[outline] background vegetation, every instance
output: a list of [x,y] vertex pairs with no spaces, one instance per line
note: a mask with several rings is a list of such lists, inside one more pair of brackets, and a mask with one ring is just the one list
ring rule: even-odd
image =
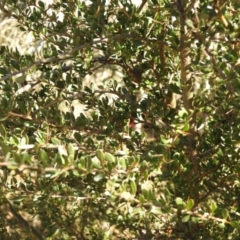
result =
[[[240,5],[238,0],[193,0],[142,0],[134,4],[130,0],[112,1],[97,0],[93,1],[54,1],[46,3],[42,1],[0,1],[2,24],[11,20],[18,24],[18,34],[12,36],[9,28],[2,31],[0,55],[0,136],[1,158],[0,168],[1,194],[0,239],[220,239],[239,239],[240,177],[239,157],[240,139],[239,91],[240,87],[239,47]],[[113,69],[113,74],[100,79],[108,68]],[[15,49],[13,42],[19,43]]]

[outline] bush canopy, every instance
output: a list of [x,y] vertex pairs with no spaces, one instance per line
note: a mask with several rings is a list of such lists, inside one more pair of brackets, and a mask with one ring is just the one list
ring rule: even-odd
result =
[[[0,221],[0,239],[87,239],[91,240],[124,239],[154,240],[161,239],[239,239],[240,223],[240,167],[239,160],[240,138],[240,55],[240,2],[236,0],[152,0],[132,1],[128,0],[56,1],[4,1],[0,2],[2,28],[0,35],[0,179],[1,186],[0,193],[1,212]],[[14,27],[8,23],[14,20]]]

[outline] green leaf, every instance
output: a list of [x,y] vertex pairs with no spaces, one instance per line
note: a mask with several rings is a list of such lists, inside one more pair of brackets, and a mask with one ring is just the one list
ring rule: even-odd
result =
[[224,224],[226,223],[221,222],[223,223],[219,223],[218,226],[219,228],[224,229],[226,225]]
[[142,189],[142,193],[145,199],[149,201],[156,200],[155,197],[154,193],[150,190]]
[[199,223],[200,220],[201,222],[201,219],[197,217],[192,216],[191,219],[191,221],[195,223]]
[[19,165],[14,162],[15,163],[12,163],[7,165],[8,169],[14,170],[19,168]]
[[234,228],[238,229],[239,232],[240,228],[240,223],[236,221],[232,221],[231,223],[230,221],[230,225]]
[[61,142],[58,138],[54,137],[52,139],[51,137],[51,142],[56,145],[61,145]]
[[5,51],[6,47],[5,46],[1,46],[0,49],[0,55],[2,55]]
[[227,219],[229,216],[229,211],[226,209],[222,209],[222,215],[224,219]]
[[105,154],[105,160],[110,163],[115,163],[116,161],[115,155],[114,157],[112,154],[111,154],[107,152]]
[[37,143],[34,144],[34,149],[35,153],[37,153],[38,154],[40,149],[40,145]]
[[56,159],[56,161],[60,166],[68,164],[68,162],[67,162],[65,157],[60,153],[59,153],[55,156],[57,156]]
[[38,153],[38,160],[42,162],[45,167],[49,162],[49,158],[48,155],[45,150],[41,149],[40,149]]
[[113,173],[111,173],[114,167],[113,163],[109,162],[107,164],[107,169],[110,175],[111,174]]
[[73,146],[70,142],[67,147],[68,151],[68,156],[71,162],[73,162],[74,161],[75,151]]
[[38,4],[40,8],[44,9],[45,7],[43,2],[42,1],[38,1]]
[[6,136],[6,131],[5,127],[1,124],[0,125],[0,134],[5,140]]
[[127,167],[126,158],[122,157],[118,158],[119,160],[118,161],[120,166],[124,169],[128,168]]
[[146,202],[145,198],[143,194],[140,194],[139,196],[139,200],[141,204],[145,203]]
[[169,83],[169,88],[171,91],[171,92],[179,94],[183,94],[182,93],[180,86],[176,85],[178,84],[171,83],[170,85]]
[[215,201],[211,201],[211,213],[213,214],[217,208],[217,205]]
[[79,132],[75,132],[74,135],[75,139],[79,142],[77,143],[81,143],[83,139],[82,140],[82,136]]
[[14,60],[11,60],[10,62],[13,68],[18,69],[16,70],[20,70],[20,67],[18,62]]
[[187,215],[182,218],[182,222],[188,222],[190,218],[190,215]]
[[153,200],[152,202],[154,206],[161,208],[165,205],[161,202],[156,200]]
[[130,183],[130,187],[133,195],[136,195],[137,190],[137,186],[134,180],[133,182],[131,179]]
[[9,116],[3,116],[5,117],[0,117],[0,122],[3,122],[8,119]]
[[8,153],[9,154],[10,153],[10,149],[8,145],[7,147],[7,144],[1,141],[0,142],[1,150],[4,156],[6,157]]
[[21,162],[24,164],[31,164],[32,160],[31,162],[31,156],[27,153],[23,153],[21,157],[22,158]]
[[73,175],[77,177],[81,176],[80,175],[80,174],[78,170],[73,170]]
[[103,135],[99,135],[95,138],[100,141],[106,140],[104,139],[107,138]]
[[195,29],[194,25],[192,21],[193,20],[188,19],[187,18],[185,22],[187,26],[193,29]]
[[25,80],[26,82],[26,76],[24,75],[22,75],[18,77],[14,80],[18,83],[24,83]]
[[160,138],[161,138],[161,142],[167,147],[168,145],[170,148],[171,145],[170,144],[172,140],[168,138],[164,137],[166,136],[161,135]]
[[190,124],[188,123],[186,123],[183,129],[183,131],[187,132],[190,128]]
[[0,67],[0,74],[3,75],[7,75],[9,72],[6,68],[2,67]]
[[179,205],[184,205],[184,203],[182,199],[183,198],[177,197],[175,200],[176,204]]
[[105,175],[103,174],[98,174],[93,177],[95,178],[93,178],[95,182],[98,182],[105,178]]
[[41,144],[45,144],[45,140],[40,137],[36,137],[36,141]]
[[191,210],[194,205],[194,200],[193,199],[189,199],[186,204],[186,208],[187,210]]
[[86,160],[86,167],[88,171],[89,172],[90,172],[93,166],[93,162],[91,158],[89,156]]
[[103,150],[98,149],[96,152],[96,155],[97,157],[100,161],[102,166],[104,166],[105,162],[104,163],[105,159],[105,155],[103,151]]
[[78,36],[77,35],[74,39],[74,46],[78,46],[80,44],[81,40],[82,39]]

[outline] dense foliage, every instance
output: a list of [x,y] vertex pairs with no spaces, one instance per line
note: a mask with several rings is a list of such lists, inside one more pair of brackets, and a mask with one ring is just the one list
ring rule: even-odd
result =
[[[41,1],[1,1],[0,8],[6,17],[17,19],[21,33],[33,33],[35,40],[35,51],[23,53],[18,49],[12,49],[2,45],[0,52],[0,100],[1,194],[0,239],[7,239],[239,239],[240,223],[240,180],[239,154],[240,142],[240,109],[239,102],[240,72],[239,49],[240,1],[204,0],[142,0],[136,5],[129,0],[115,1],[78,1],[53,1],[47,4]],[[107,69],[112,69],[113,74],[104,80],[99,77]],[[136,126],[141,126],[141,131],[135,131]],[[117,72],[123,74],[120,80]]]

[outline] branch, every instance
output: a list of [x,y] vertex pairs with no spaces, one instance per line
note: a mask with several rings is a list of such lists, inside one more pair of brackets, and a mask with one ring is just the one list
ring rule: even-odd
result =
[[201,157],[201,158],[213,153],[214,152],[219,148],[219,145],[218,145],[214,146],[214,147],[207,150],[201,153],[199,153],[199,157]]
[[141,15],[144,9],[143,10],[144,7],[147,2],[147,0],[142,0],[142,2],[138,9],[137,8],[137,12],[140,16]]
[[127,17],[130,21],[131,17],[128,13],[127,11],[121,3],[122,2],[118,1],[118,6],[119,4],[120,9],[126,17]]
[[[120,41],[124,39],[134,39],[142,41],[149,43],[160,43],[160,42],[168,47],[170,45],[158,39],[148,39],[140,36],[129,34],[120,34],[109,37],[102,38],[100,39],[96,39],[91,43],[86,43],[79,46],[71,49],[61,54],[47,58],[43,59],[39,59],[39,60],[35,62],[30,64],[26,67],[16,72],[11,73],[1,78],[0,77],[0,82],[8,79],[19,74],[27,72],[29,70],[35,66],[39,66],[43,64],[47,64],[73,58],[73,54],[85,48],[90,47],[94,45],[106,42],[109,42]],[[72,66],[63,66],[62,70],[65,72],[71,70]],[[178,49],[176,49],[170,46],[171,49],[176,50]]]
[[34,63],[29,64],[28,66],[24,68],[19,71],[8,74],[0,79],[0,81],[3,81],[8,79],[19,74],[24,73],[29,70],[35,66],[41,66],[39,65],[55,62],[65,60],[70,58],[71,59],[72,58],[74,53],[78,52],[78,51],[91,46],[97,44],[105,42],[114,41],[119,41],[126,38],[134,38],[134,36],[129,34],[121,34],[113,36],[99,39],[92,40],[94,41],[91,43],[86,43],[74,48],[67,51],[64,53],[56,55],[58,56],[53,56],[48,58],[42,59],[39,60]]
[[[185,214],[196,217],[201,218],[199,219],[207,221],[211,220],[222,223],[231,224],[231,222],[225,219],[220,218],[216,217],[213,216],[208,213],[201,214],[195,211],[185,210],[180,210],[176,208],[171,208],[171,210],[170,211],[175,214],[179,214],[179,210],[181,214]],[[170,206],[161,206],[157,205],[157,207],[154,203],[150,202],[143,203],[138,200],[139,199],[133,198],[129,198],[128,201],[130,202],[134,202],[138,204],[143,207],[151,207],[156,206],[154,207],[166,210],[167,208],[167,212],[169,212],[168,207]],[[126,200],[127,199],[123,198],[121,194],[115,194],[119,197]],[[159,218],[158,215],[153,213],[157,218]]]
[[[180,213],[185,214],[186,214],[197,217],[203,220],[215,220],[213,221],[224,223],[229,224],[232,223],[226,220],[227,219],[218,218],[213,216],[208,213],[200,214],[199,213],[185,210],[184,210]],[[173,210],[176,214],[178,211],[177,209],[173,209]]]
[[97,198],[88,196],[84,197],[80,197],[68,195],[65,196],[61,195],[54,194],[50,196],[53,198],[62,198],[70,200],[70,199],[74,199],[78,201],[85,200],[95,200],[102,201],[100,200],[105,200],[107,199],[103,197],[99,197]]
[[39,231],[29,224],[19,213],[15,210],[10,202],[6,197],[5,199],[9,206],[10,211],[17,220],[18,220],[19,224],[23,226],[27,231],[28,233],[30,229],[30,231],[36,238],[42,240],[44,239],[42,235],[39,232]]

